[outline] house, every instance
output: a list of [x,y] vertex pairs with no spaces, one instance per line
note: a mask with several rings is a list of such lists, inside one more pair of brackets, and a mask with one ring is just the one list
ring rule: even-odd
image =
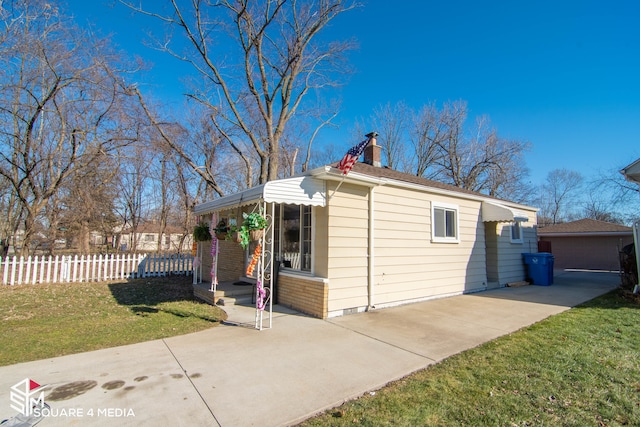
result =
[[633,235],[632,228],[622,225],[590,219],[582,219],[580,220],[538,228],[538,237],[540,242],[547,242],[552,247],[550,251],[554,256],[554,268],[565,269],[582,269],[595,270],[618,271],[620,267],[619,253],[623,247],[633,242]]
[[124,251],[151,251],[182,252],[191,248],[192,238],[192,234],[185,234],[184,230],[178,227],[170,225],[166,225],[160,241],[160,246],[158,243],[160,235],[160,225],[154,222],[147,222],[139,225],[134,232],[133,228],[129,227],[122,230],[119,237],[119,241],[120,249]]
[[[636,264],[636,285],[634,289],[634,294],[640,291],[640,286],[637,282],[638,274],[637,276],[638,267],[640,267],[640,250],[637,249],[640,247],[640,220],[638,220],[633,224],[634,244],[634,248]],[[620,171],[625,177],[629,181],[639,185],[640,187],[640,158],[634,162],[624,168]]]
[[640,158],[634,162],[624,168],[620,171],[625,177],[628,181],[633,182],[640,185]]
[[[534,252],[537,244],[535,208],[503,200],[392,170],[380,166],[380,148],[374,142],[365,149],[365,163],[356,163],[347,176],[333,166],[321,167],[291,178],[277,180],[196,206],[195,213],[203,219],[224,219],[229,224],[241,224],[243,212],[263,211],[270,223],[264,238],[244,250],[236,243],[226,240],[217,241],[218,249],[216,265],[218,281],[254,280],[270,284],[276,261],[280,265],[276,292],[279,303],[319,318],[326,318],[435,298],[485,290],[525,279],[522,252]],[[247,277],[245,269],[256,252],[257,245],[261,245],[262,268],[258,268],[252,277]],[[209,272],[213,264],[208,247],[200,251],[203,272]]]

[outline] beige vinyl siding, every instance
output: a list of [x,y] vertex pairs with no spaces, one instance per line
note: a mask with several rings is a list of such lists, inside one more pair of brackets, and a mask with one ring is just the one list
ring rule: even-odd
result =
[[496,227],[497,261],[497,281],[502,287],[508,283],[525,280],[525,269],[522,256],[522,253],[537,252],[536,217],[535,212],[528,212],[528,222],[521,222],[521,229],[523,237],[523,243],[511,243],[511,223],[497,223]]
[[498,222],[488,222],[484,224],[485,228],[485,240],[487,264],[487,277],[489,284],[495,287],[499,287],[500,284],[498,264],[498,234],[497,230]]
[[344,183],[334,195],[336,183],[327,183],[327,194],[332,195],[327,208],[328,213],[327,228],[328,235],[327,250],[327,266],[329,281],[328,312],[358,307],[367,306],[368,238],[368,188]]
[[[330,315],[346,310],[362,309],[368,305],[369,267],[368,249],[369,241],[369,191],[373,192],[374,210],[373,245],[373,304],[381,306],[486,289],[488,285],[488,277],[503,284],[524,279],[522,253],[536,247],[535,211],[528,211],[529,221],[521,224],[523,243],[510,243],[510,223],[484,223],[481,217],[482,201],[401,187],[390,184],[375,187],[371,190],[367,187],[345,184],[334,194],[335,184],[329,184],[326,192],[331,195],[327,209],[327,276],[330,280],[327,307]],[[457,240],[434,241],[432,234],[432,206],[456,209],[457,215]]]
[[313,274],[317,277],[328,277],[328,209],[325,207],[314,207],[312,216],[313,226],[313,254],[314,260],[313,267],[314,269]]
[[[375,190],[375,281],[375,304],[388,304],[405,300],[419,299],[479,289],[483,289],[486,284],[483,224],[478,221],[480,202],[470,201],[410,190],[391,187],[379,187]],[[457,205],[459,243],[443,243],[431,241],[431,210],[433,204]]]

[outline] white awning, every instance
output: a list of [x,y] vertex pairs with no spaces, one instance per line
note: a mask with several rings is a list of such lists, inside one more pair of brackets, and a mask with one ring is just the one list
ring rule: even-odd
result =
[[326,206],[326,198],[325,181],[308,176],[297,177],[277,180],[236,193],[208,202],[195,206],[194,211],[197,215],[221,210],[232,207],[238,207],[263,201],[267,202],[313,206]]
[[489,222],[493,221],[500,222],[510,222],[519,221],[524,222],[528,221],[528,216],[526,212],[520,211],[502,204],[495,202],[482,201],[482,214],[483,222]]

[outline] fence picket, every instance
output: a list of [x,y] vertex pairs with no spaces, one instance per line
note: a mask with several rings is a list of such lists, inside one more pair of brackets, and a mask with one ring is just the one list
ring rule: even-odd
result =
[[58,281],[58,256],[55,256],[54,260],[53,261],[53,270],[52,268],[53,274],[53,280],[52,280],[54,283]]
[[37,280],[38,270],[38,258],[37,254],[34,258],[33,263],[33,269],[31,279],[31,284],[35,284]]
[[23,282],[23,273],[24,261],[24,257],[22,256],[21,255],[19,259],[18,274],[17,284],[22,284]]
[[123,254],[121,258],[120,271],[120,279],[124,279],[125,278],[126,264],[126,258],[127,258],[125,254]]
[[31,266],[31,256],[28,256],[25,265],[25,275],[23,284],[24,283],[28,283],[30,282]]
[[10,284],[13,285],[15,284],[15,278],[17,266],[16,263],[17,263],[17,259],[14,255],[11,270],[11,279]]
[[78,255],[76,254],[73,259],[73,268],[72,279],[71,279],[74,284],[77,280],[78,264]]
[[46,283],[47,283],[51,282],[52,264],[52,256],[49,256],[46,265],[47,269],[46,276]]
[[45,262],[45,258],[46,257],[42,256],[40,264],[40,268],[39,283],[44,283],[43,278],[44,278]]

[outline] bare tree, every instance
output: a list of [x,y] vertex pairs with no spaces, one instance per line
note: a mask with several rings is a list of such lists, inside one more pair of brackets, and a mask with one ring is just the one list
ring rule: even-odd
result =
[[441,121],[447,135],[443,138],[439,138],[437,146],[439,154],[436,158],[436,165],[440,179],[446,178],[452,184],[458,187],[466,188],[466,183],[464,170],[469,163],[466,157],[470,150],[465,141],[464,132],[464,126],[467,116],[467,109],[466,102],[458,101],[459,102],[446,103],[441,112],[436,118]]
[[595,188],[591,188],[588,197],[584,204],[584,208],[580,216],[582,218],[586,218],[613,223],[624,224],[624,221],[617,212],[612,211],[613,205],[602,198],[601,193],[597,192]]
[[304,160],[302,164],[301,171],[304,172],[308,170],[310,166],[312,159],[312,147],[316,137],[323,128],[328,127],[334,126],[332,122],[339,114],[339,106],[335,104],[328,108],[333,111],[325,115],[317,118],[317,123],[308,139],[306,146],[306,154]]
[[191,233],[193,224],[193,207],[197,198],[197,186],[194,184],[196,180],[193,174],[185,173],[187,168],[180,157],[174,156],[172,159],[176,174],[176,180],[174,188],[176,192],[178,201],[173,217],[173,222],[180,225],[182,229],[182,237],[179,243],[178,251],[182,251],[186,237]]
[[[371,120],[377,124],[372,128],[379,129],[390,167],[423,177],[451,184],[458,187],[491,195],[523,201],[530,192],[525,182],[528,172],[523,155],[530,148],[528,143],[515,140],[509,140],[499,136],[496,129],[492,127],[487,116],[478,117],[473,128],[466,124],[468,112],[466,101],[446,102],[439,110],[435,103],[426,104],[416,112],[408,108],[403,103],[383,105],[375,110]],[[366,127],[358,122],[356,134],[361,134]]]
[[132,234],[131,249],[135,250],[138,246],[138,230],[144,219],[148,217],[151,201],[150,182],[150,166],[153,160],[154,153],[138,144],[118,153],[119,170],[117,183],[118,195],[116,202],[116,211],[120,218],[120,224]]
[[18,227],[22,217],[23,211],[23,207],[16,195],[10,182],[0,175],[0,256],[6,256],[8,249],[11,245],[15,245],[15,231]]
[[591,183],[590,194],[590,200],[593,199],[593,203],[589,202],[587,208],[589,212],[593,212],[599,215],[605,214],[610,211],[614,219],[623,219],[624,224],[631,224],[640,219],[640,186],[625,179],[623,175],[620,171],[621,167],[610,170],[601,171],[595,181]]
[[444,112],[439,111],[434,102],[423,106],[420,110],[412,113],[409,130],[409,138],[414,149],[415,157],[414,168],[416,176],[436,179],[437,172],[434,168],[441,153],[438,148],[443,146],[449,136],[449,132],[447,124],[442,116]]
[[[168,38],[158,41],[157,47],[190,64],[202,79],[189,95],[210,110],[210,117],[222,137],[245,162],[250,162],[256,155],[259,169],[256,180],[261,183],[277,178],[279,170],[281,140],[289,124],[310,91],[337,84],[334,76],[344,68],[341,62],[344,53],[351,48],[352,43],[329,43],[317,37],[333,19],[355,6],[340,0],[322,0],[311,2],[291,0],[272,0],[257,2],[246,0],[223,0],[212,2],[197,0],[187,3],[169,1],[171,12],[166,14],[150,5],[147,9],[138,3],[121,0],[123,4],[138,12],[158,19],[169,25],[174,31]],[[188,48],[183,51],[174,50],[175,43],[170,37],[180,37],[187,42]]]
[[[222,196],[226,193],[219,181],[220,175],[216,155],[221,142],[221,136],[214,127],[212,118],[198,110],[190,116],[195,117],[190,126],[191,132],[176,122],[170,122],[163,120],[157,112],[158,108],[148,103],[137,88],[133,89],[147,119],[146,125],[150,132],[157,135],[158,144],[162,145],[172,150],[188,164],[192,170],[204,180],[218,195]],[[246,158],[244,162],[248,167],[244,177],[250,176],[250,161]],[[246,183],[250,185],[251,180],[247,179]]]
[[405,156],[407,146],[404,141],[406,133],[407,119],[410,110],[407,105],[402,102],[399,102],[393,105],[389,103],[380,106],[374,109],[372,120],[376,124],[375,128],[379,135],[378,139],[383,149],[384,156],[386,157],[386,164],[389,168],[400,170],[405,169]]
[[[99,232],[100,238],[114,235],[114,228],[118,225],[115,209],[116,193],[117,189],[115,183],[117,179],[119,170],[114,158],[105,155],[84,171],[73,175],[60,189],[55,199],[51,199],[48,208],[52,213],[59,212],[59,219],[55,222],[53,216],[48,216],[51,225],[57,223],[58,227],[50,227],[50,246],[55,249],[55,242],[58,237],[64,237],[67,243],[67,247],[74,247],[84,254],[89,254],[93,248],[91,238],[92,232]],[[105,249],[109,246],[104,245],[101,249]],[[108,243],[103,241],[99,244]]]
[[39,219],[48,202],[74,172],[90,167],[97,158],[129,142],[123,113],[127,97],[121,86],[122,78],[115,75],[112,66],[117,58],[109,56],[109,48],[104,42],[90,38],[66,20],[52,4],[42,1],[21,0],[4,4],[5,23],[9,25],[5,42],[0,48],[0,174],[9,182],[19,201],[24,213],[22,222],[24,230],[21,253],[27,254]]
[[541,218],[541,225],[550,225],[545,223],[555,224],[564,221],[569,218],[572,213],[579,204],[578,200],[580,196],[583,183],[583,178],[578,172],[566,169],[555,169],[548,173],[545,181],[540,188],[539,205],[541,209],[539,217]]
[[159,169],[153,176],[156,183],[154,191],[154,199],[160,201],[160,205],[156,207],[157,213],[156,217],[158,221],[157,252],[162,251],[163,245],[163,239],[166,229],[173,196],[174,193],[168,190],[176,183],[168,166],[169,158],[169,154],[165,152],[161,154]]
[[529,171],[525,166],[524,153],[529,150],[529,144],[518,140],[511,140],[500,137],[495,129],[491,127],[488,117],[484,116],[477,120],[477,133],[471,146],[476,148],[473,165],[470,170],[469,179],[474,184],[469,184],[474,190],[486,193],[492,196],[509,198],[515,200],[524,197],[522,193],[522,184]]
[[464,124],[467,116],[467,106],[463,101],[445,104],[439,118],[444,123],[435,127],[443,126],[446,136],[439,138],[437,145],[439,153],[435,157],[436,170],[439,175],[444,177],[453,185],[470,190],[484,193],[498,197],[508,197],[514,193],[514,183],[519,183],[527,173],[524,163],[523,154],[529,149],[529,144],[521,141],[504,139],[498,135],[496,130],[491,126],[488,117],[482,116],[477,119],[471,137],[466,137]]

